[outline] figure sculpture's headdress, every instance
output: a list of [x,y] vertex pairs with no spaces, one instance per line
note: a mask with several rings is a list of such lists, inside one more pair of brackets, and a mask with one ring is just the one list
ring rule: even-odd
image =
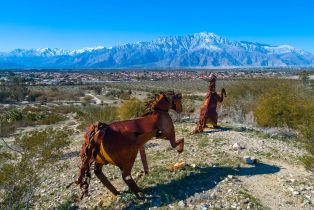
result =
[[214,91],[216,86],[216,82],[217,76],[214,74],[212,74],[209,80],[209,91]]

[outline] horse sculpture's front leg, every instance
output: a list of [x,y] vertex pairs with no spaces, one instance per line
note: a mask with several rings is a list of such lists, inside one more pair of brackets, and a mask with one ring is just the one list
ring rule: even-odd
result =
[[178,154],[179,153],[183,152],[184,146],[184,138],[183,138],[176,140],[175,136],[175,132],[173,127],[171,127],[171,129],[167,131],[165,131],[163,132],[163,136],[165,136],[165,138],[169,140],[172,147],[173,148],[179,147],[177,149]]
[[115,195],[118,195],[119,193],[116,189],[110,182],[104,174],[103,175],[102,169],[102,165],[101,165],[97,163],[95,163],[94,174],[95,172],[95,174],[103,184],[106,187]]

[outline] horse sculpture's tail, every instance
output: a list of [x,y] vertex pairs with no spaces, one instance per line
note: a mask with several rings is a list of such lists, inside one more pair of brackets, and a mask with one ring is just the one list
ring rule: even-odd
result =
[[97,151],[99,149],[95,139],[94,138],[95,134],[106,127],[107,127],[107,125],[103,123],[98,122],[95,124],[93,124],[89,126],[85,134],[84,135],[84,142],[81,149],[80,154],[81,159],[80,166],[79,175],[78,179],[75,183],[80,186],[82,192],[81,197],[82,200],[84,196],[88,196],[88,190],[91,176],[90,169],[92,164],[94,163]]

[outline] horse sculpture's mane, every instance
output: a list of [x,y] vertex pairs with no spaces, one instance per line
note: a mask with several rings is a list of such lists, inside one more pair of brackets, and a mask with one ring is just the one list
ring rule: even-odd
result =
[[[174,91],[169,91],[165,92],[161,92],[158,94],[156,94],[150,98],[150,100],[146,102],[146,109],[149,111],[142,116],[146,116],[150,114],[155,110],[157,109],[160,101],[164,99],[169,100],[169,97],[176,96],[176,95]],[[165,97],[160,97],[160,96],[164,96]]]
[[158,94],[156,94],[153,96],[151,98],[147,103],[146,101],[146,108],[150,109],[151,110],[155,108],[157,104],[157,103],[162,99],[156,96],[162,96],[160,95],[166,96],[167,93],[165,92],[161,92]]

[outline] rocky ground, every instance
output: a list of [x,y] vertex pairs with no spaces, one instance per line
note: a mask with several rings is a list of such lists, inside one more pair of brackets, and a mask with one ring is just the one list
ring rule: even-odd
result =
[[[72,139],[72,143],[62,159],[52,168],[43,175],[43,182],[38,192],[38,197],[35,208],[80,209],[140,209],[144,208],[177,209],[284,209],[314,209],[314,173],[305,170],[299,159],[306,152],[292,139],[286,139],[270,138],[257,131],[231,127],[227,125],[220,129],[206,129],[205,133],[194,135],[189,134],[195,124],[189,123],[176,123],[177,138],[185,137],[185,148],[183,153],[179,155],[170,146],[168,141],[157,139],[150,141],[146,146],[150,171],[149,175],[141,176],[142,166],[138,158],[132,172],[135,179],[146,195],[143,200],[138,200],[128,189],[122,178],[118,168],[110,165],[104,166],[103,170],[105,174],[122,194],[116,197],[112,195],[93,175],[90,186],[90,196],[82,200],[78,199],[80,192],[77,186],[73,185],[66,190],[66,186],[75,179],[78,171],[79,151],[81,146],[83,133],[78,129]],[[169,171],[169,166],[179,161],[185,161],[185,166],[173,172]],[[76,122],[72,117],[65,125],[75,128]]]

